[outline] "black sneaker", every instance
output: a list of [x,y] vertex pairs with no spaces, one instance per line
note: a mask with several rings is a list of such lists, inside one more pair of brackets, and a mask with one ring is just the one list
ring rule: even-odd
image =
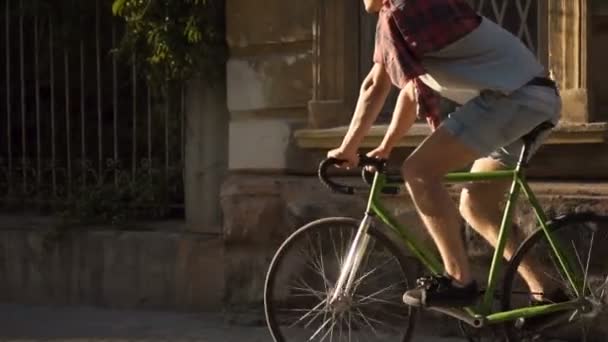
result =
[[416,307],[465,307],[473,305],[480,295],[476,281],[474,281],[463,287],[457,286],[452,278],[448,276],[432,276],[421,278],[417,280],[417,288],[406,292],[403,297],[404,304]]

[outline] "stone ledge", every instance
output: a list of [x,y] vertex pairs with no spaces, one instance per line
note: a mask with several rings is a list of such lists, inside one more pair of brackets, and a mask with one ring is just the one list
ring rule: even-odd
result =
[[121,309],[145,309],[186,311],[216,310],[221,308],[225,289],[224,274],[224,244],[221,236],[172,231],[169,227],[146,230],[117,230],[110,227],[84,227],[67,230],[57,230],[47,224],[53,224],[53,219],[30,216],[25,218],[2,216],[0,234],[0,302],[42,305],[89,305]]
[[[58,217],[28,214],[20,215],[0,214],[0,231],[10,230],[27,231],[47,231],[53,229],[69,231],[92,232],[101,232],[105,231],[120,232],[160,232],[188,234],[187,226],[185,220],[171,220],[143,221],[133,222],[118,226],[113,226],[108,224],[86,225],[69,222],[64,219]],[[214,236],[218,234],[211,234],[192,232],[192,234],[205,236],[206,235]]]
[[[578,124],[560,124],[553,132],[546,144],[551,145],[596,144],[606,143],[608,140],[608,122],[600,122],[602,123]],[[340,145],[345,134],[348,128],[347,126],[325,129],[306,129],[295,131],[295,138],[299,147],[309,149],[318,149],[333,148]],[[430,128],[425,124],[415,124],[410,131],[400,142],[396,147],[416,147],[431,133]],[[368,135],[363,142],[361,147],[366,148],[374,148],[380,144],[389,125],[378,125],[373,127]]]

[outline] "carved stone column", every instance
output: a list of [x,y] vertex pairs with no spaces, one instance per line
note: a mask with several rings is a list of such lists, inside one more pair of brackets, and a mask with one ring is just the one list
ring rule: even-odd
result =
[[548,4],[549,18],[548,23],[549,27],[548,34],[549,66],[554,77],[561,88],[564,106],[563,111],[563,122],[584,123],[594,121],[592,111],[589,107],[588,58],[587,44],[589,37],[589,13],[588,8],[589,0],[550,0]]

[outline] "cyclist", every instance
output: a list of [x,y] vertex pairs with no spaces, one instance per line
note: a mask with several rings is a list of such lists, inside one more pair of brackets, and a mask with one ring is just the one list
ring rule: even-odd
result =
[[[544,122],[558,123],[561,110],[561,102],[555,83],[547,77],[547,72],[531,52],[519,39],[490,20],[477,14],[465,0],[363,0],[366,10],[371,13],[379,13],[373,67],[361,86],[360,94],[351,124],[341,146],[329,152],[327,156],[344,160],[343,167],[354,167],[357,163],[357,149],[381,110],[393,85],[400,89],[392,119],[382,143],[367,156],[387,159],[396,144],[415,122],[416,116],[427,121],[434,132],[403,162],[402,173],[418,212],[437,246],[445,266],[446,275],[434,277],[424,285],[406,292],[403,299],[407,304],[415,306],[467,306],[473,304],[479,295],[478,286],[474,280],[460,234],[461,220],[459,213],[492,245],[496,243],[501,217],[500,205],[510,182],[477,183],[466,185],[461,194],[459,211],[441,181],[446,173],[471,165],[474,172],[493,171],[515,165],[523,144],[522,137]],[[540,295],[552,291],[541,266],[533,260],[526,260],[518,270],[534,295],[532,300],[543,301],[552,299]],[[451,100],[460,106],[444,120],[440,120],[439,105],[441,96]],[[510,258],[519,242],[515,237],[507,245],[505,257]],[[546,137],[543,133],[532,146],[535,151]]]

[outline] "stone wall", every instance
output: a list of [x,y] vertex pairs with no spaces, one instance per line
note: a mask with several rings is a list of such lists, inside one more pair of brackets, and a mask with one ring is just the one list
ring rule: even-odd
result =
[[221,307],[224,284],[223,242],[218,236],[189,233],[183,233],[183,222],[167,222],[153,225],[135,226],[131,229],[117,230],[113,227],[77,228],[67,230],[58,225],[58,220],[36,217],[9,217],[3,216],[0,221],[0,302],[43,305],[87,305],[125,309],[156,309],[186,311],[215,310]]
[[293,129],[306,124],[308,102],[312,97],[312,25],[315,1],[292,1],[270,0],[261,3],[249,0],[227,0],[227,39],[230,50],[230,57],[227,68],[228,107],[231,113],[229,156],[229,166],[230,170],[245,169],[264,169],[283,170],[288,168],[287,155],[291,147],[291,137]]

